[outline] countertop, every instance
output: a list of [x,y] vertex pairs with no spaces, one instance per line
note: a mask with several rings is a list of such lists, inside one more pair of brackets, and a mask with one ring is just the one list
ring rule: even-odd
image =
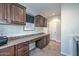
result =
[[[20,43],[28,41],[31,41],[37,38],[48,35],[49,34],[39,33],[41,34],[36,34],[28,35],[24,35],[20,36],[10,37],[8,43],[2,46],[0,46],[0,49],[6,48]],[[11,37],[11,41],[10,39]],[[12,38],[13,38],[13,39],[12,40]]]

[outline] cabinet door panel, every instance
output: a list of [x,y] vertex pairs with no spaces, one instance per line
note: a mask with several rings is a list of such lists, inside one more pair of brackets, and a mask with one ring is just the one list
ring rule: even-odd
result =
[[28,42],[24,42],[19,44],[18,43],[15,47],[16,51],[15,50],[16,56],[25,56],[26,54],[26,57],[29,53],[29,43]]
[[41,49],[45,47],[46,45],[46,38],[45,37],[41,37],[40,40],[36,41],[36,46]]
[[4,4],[2,3],[0,3],[0,20],[4,19],[4,13],[5,15],[4,8]]
[[45,35],[47,36],[44,36],[40,38],[37,39],[40,39],[36,41],[36,47],[41,49],[45,47],[47,44],[48,46],[48,44],[50,40],[49,36],[50,38],[50,35]]
[[47,43],[46,41],[47,45],[50,41],[50,35],[47,35]]
[[0,56],[14,56],[14,46],[6,48],[0,50]]
[[12,4],[12,10],[11,8],[12,12],[12,23],[19,24],[25,24],[26,16],[26,11],[25,13],[26,8],[18,4]]
[[44,24],[42,25],[45,27],[47,27],[47,19],[45,17],[43,20]]
[[43,17],[41,15],[39,20],[40,20],[39,24],[40,22],[40,27],[43,27]]
[[2,23],[3,24],[8,22],[7,15],[8,17],[7,12],[7,3],[0,3],[0,23]]
[[27,54],[28,50],[28,47],[26,46],[24,47],[23,47],[17,50],[18,54],[16,55],[20,56],[24,56],[22,55]]
[[41,25],[39,24],[40,22],[39,18],[41,17],[37,16],[35,18],[35,26],[38,27]]

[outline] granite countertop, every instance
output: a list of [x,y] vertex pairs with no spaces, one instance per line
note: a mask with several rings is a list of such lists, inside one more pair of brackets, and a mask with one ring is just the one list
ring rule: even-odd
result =
[[10,40],[9,39],[8,43],[2,46],[0,46],[0,50],[1,49],[15,45],[20,43],[33,40],[40,37],[48,35],[48,34],[41,33],[39,34],[25,35],[19,36],[11,37],[8,39],[13,38],[15,38]]

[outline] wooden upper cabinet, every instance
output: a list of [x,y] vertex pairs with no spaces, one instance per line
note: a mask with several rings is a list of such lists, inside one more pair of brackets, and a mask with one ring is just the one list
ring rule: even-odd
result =
[[47,27],[47,19],[45,17],[43,20],[44,25],[43,23],[44,28],[45,27]]
[[0,20],[6,19],[5,18],[5,4],[1,3],[0,4]]
[[11,22],[15,24],[25,24],[26,20],[26,8],[23,6],[19,4],[14,4],[16,3],[12,4],[11,5]]
[[44,17],[40,16],[40,21],[39,19],[40,23],[39,22],[40,26],[40,27],[44,27],[43,24],[44,26],[43,18]]
[[4,23],[8,22],[7,17],[8,16],[7,13],[7,4],[5,3],[0,3],[0,23]]
[[35,26],[38,27],[47,27],[47,19],[44,17],[40,15],[36,15],[38,16],[35,16]]
[[40,22],[39,18],[41,17],[37,16],[35,18],[35,26],[38,27],[40,26],[39,22]]
[[23,6],[19,4],[15,3],[0,3],[0,23],[4,24],[8,24],[6,23],[11,24],[25,24],[26,22],[26,8]]

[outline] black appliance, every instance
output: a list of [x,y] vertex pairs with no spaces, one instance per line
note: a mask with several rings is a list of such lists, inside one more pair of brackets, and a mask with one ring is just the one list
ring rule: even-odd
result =
[[6,36],[0,36],[0,46],[7,44],[8,41],[8,37]]
[[35,24],[34,23],[34,16],[27,14],[26,15],[26,22],[31,23]]

